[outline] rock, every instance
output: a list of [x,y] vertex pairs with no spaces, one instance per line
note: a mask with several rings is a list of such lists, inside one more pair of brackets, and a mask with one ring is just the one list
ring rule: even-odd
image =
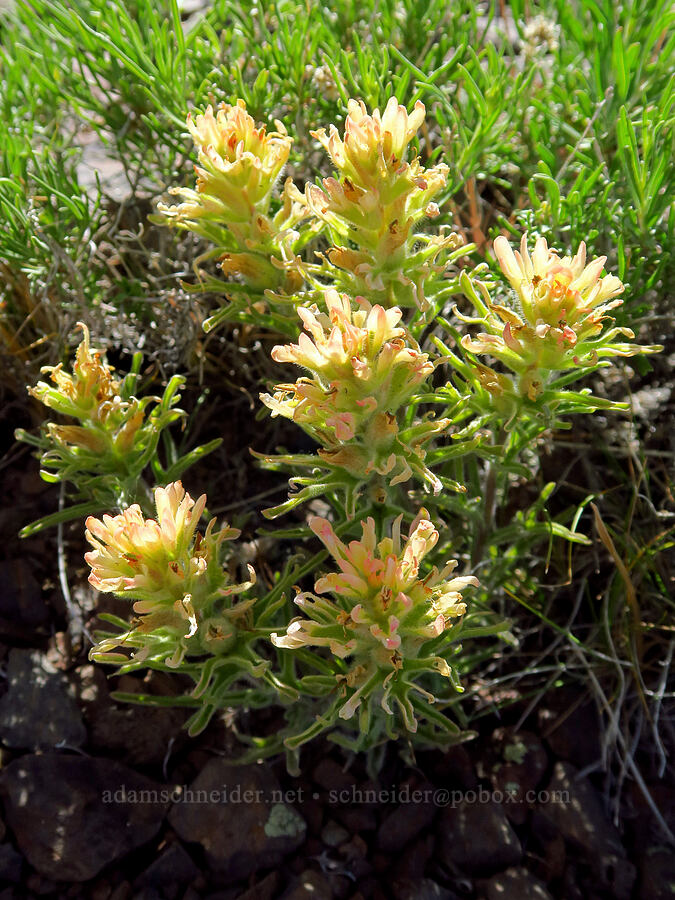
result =
[[521,845],[502,808],[489,799],[484,802],[473,802],[468,798],[456,805],[445,809],[439,825],[439,856],[449,866],[456,866],[469,874],[483,874],[487,871],[495,872],[517,864],[522,856]]
[[541,793],[540,811],[556,826],[565,839],[595,862],[604,855],[615,856],[625,856],[618,831],[609,820],[604,810],[601,800],[587,778],[578,778],[576,769],[568,763],[560,762],[555,765],[553,775],[545,792]]
[[540,732],[549,744],[555,758],[570,762],[579,768],[590,767],[601,758],[600,722],[596,706],[577,692],[562,692],[557,696],[556,709],[544,708],[539,711]]
[[456,894],[428,878],[419,880],[403,879],[395,881],[392,886],[392,893],[395,900],[459,900]]
[[560,884],[559,890],[562,892],[559,894],[567,900],[598,900],[597,895],[592,895],[587,885],[583,884],[583,874],[573,863],[569,863],[566,867],[562,878]]
[[321,873],[311,870],[307,870],[297,877],[287,890],[280,896],[280,900],[332,900],[333,896],[328,880]]
[[534,873],[547,883],[562,877],[566,863],[566,847],[564,839],[554,824],[543,815],[535,808],[530,824],[530,833],[534,850],[530,855]]
[[371,876],[359,882],[358,888],[355,893],[354,893],[349,896],[349,900],[369,900],[374,897],[377,891],[379,891],[379,883],[375,878]]
[[307,824],[308,834],[317,835],[321,833],[324,820],[324,813],[328,808],[327,806],[325,811],[320,792],[316,791],[316,787],[311,781],[300,778],[297,783],[297,801],[293,800],[294,804]]
[[160,892],[157,888],[149,887],[145,887],[138,892],[133,896],[133,900],[163,900],[162,894]]
[[614,900],[629,900],[638,871],[625,857],[626,853],[617,830],[606,815],[600,798],[587,778],[579,778],[574,767],[567,763],[559,762],[555,766],[553,775],[539,808],[542,814],[557,827],[564,839],[592,864],[594,872],[594,883],[611,892]]
[[335,817],[350,833],[357,834],[363,832],[375,831],[377,827],[377,817],[374,809],[365,805],[356,805],[354,806],[334,807],[332,811]]
[[352,895],[354,888],[354,878],[351,873],[339,872],[329,872],[325,873],[334,900],[346,900]]
[[[338,763],[328,758],[321,761],[314,769],[312,773],[312,778],[315,784],[322,788],[328,793],[332,793],[345,791],[350,792],[352,788],[356,786],[357,780],[351,773],[344,771]],[[330,802],[349,802],[338,799]]]
[[[651,852],[662,843],[664,837],[662,827],[658,821],[640,786],[634,782],[630,785],[628,799],[632,809],[632,817],[631,830],[633,839],[632,844],[636,851],[636,856],[641,857]],[[660,813],[665,823],[670,830],[675,833],[675,785],[670,786],[663,782],[648,782],[646,786],[653,803]]]
[[[173,805],[169,817],[171,825],[183,840],[200,843],[213,871],[234,881],[244,879],[258,870],[277,866],[283,858],[301,845],[305,840],[306,824],[297,811],[283,802],[283,793],[271,770],[258,765],[232,766],[222,759],[214,758],[203,769],[192,783],[184,798]],[[195,802],[188,802],[189,796],[200,798]]]
[[0,561],[0,617],[10,623],[18,621],[19,624],[31,628],[40,628],[48,623],[50,616],[40,585],[33,572],[34,568],[26,559],[16,558],[10,561],[6,560]]
[[19,884],[22,878],[24,863],[24,858],[11,844],[5,843],[0,846],[0,882],[8,882],[12,884]]
[[432,801],[433,789],[428,783],[418,784],[414,783],[402,783],[398,791],[399,797],[409,797],[411,802],[404,802],[384,819],[378,830],[376,843],[379,850],[389,853],[399,853],[421,833],[426,828],[430,826],[436,814],[437,810]]
[[437,786],[457,790],[470,790],[475,788],[478,784],[476,769],[473,762],[474,757],[467,750],[464,745],[458,744],[443,750],[420,750],[415,753],[417,771],[424,772],[427,778]]
[[69,694],[68,680],[48,662],[42,653],[36,650],[12,649],[9,654],[7,674],[8,682],[8,692],[0,701],[0,732],[3,741],[8,747],[26,749],[52,748],[58,745],[77,747],[85,743],[87,734],[79,709],[75,701]]
[[94,877],[107,865],[151,840],[159,830],[168,804],[163,798],[164,787],[118,763],[107,760],[49,753],[44,755],[26,755],[9,764],[0,775],[0,789],[5,799],[6,819],[16,838],[19,848],[33,867],[43,876],[59,881],[85,881]]
[[120,883],[112,892],[107,900],[127,900],[131,897],[132,891],[131,885],[125,880]]
[[492,737],[494,749],[499,752],[499,760],[493,765],[490,776],[494,790],[510,800],[504,803],[504,810],[507,816],[514,824],[521,825],[526,821],[530,809],[535,804],[526,798],[534,796],[537,788],[546,771],[548,764],[548,757],[543,745],[537,736],[529,732],[509,733],[506,729],[500,728],[495,731]]
[[243,893],[237,896],[237,900],[274,900],[278,895],[279,873],[275,871],[266,876],[263,880],[254,885]]
[[[130,766],[161,765],[173,740],[180,741],[183,737],[183,726],[187,713],[179,709],[152,707],[129,704],[119,704],[110,698],[107,679],[101,667],[88,665],[78,669],[76,676],[76,689],[90,733],[91,747],[113,754]],[[144,686],[134,679],[132,691]]]
[[333,820],[329,820],[321,831],[321,839],[324,844],[329,847],[338,847],[348,841],[350,836],[347,830]]
[[640,878],[637,895],[637,900],[672,900],[675,895],[675,858],[671,850],[660,847],[653,850],[643,857],[640,868]]
[[435,834],[430,833],[407,845],[401,853],[396,855],[396,859],[393,869],[395,880],[406,880],[419,881],[424,877],[428,865],[434,854]]
[[340,850],[340,854],[344,861],[344,871],[349,873],[353,879],[358,880],[366,877],[372,873],[373,867],[368,859],[369,848],[365,841],[358,835],[354,835],[349,842],[341,846]]
[[605,855],[600,862],[600,885],[609,892],[613,900],[629,900],[633,895],[633,890],[637,877],[637,868],[628,860],[622,856]]
[[39,896],[43,896],[54,893],[57,889],[57,884],[52,880],[43,877],[34,871],[27,877],[25,885],[29,891]]
[[166,890],[166,888],[176,886],[174,894],[178,894],[178,886],[186,886],[195,880],[199,874],[199,870],[187,852],[180,843],[176,842],[165,848],[157,859],[153,861],[136,881],[135,887],[152,887]]
[[512,868],[486,881],[478,881],[477,886],[484,900],[507,900],[511,898],[519,900],[552,900],[551,895],[543,884],[524,868]]

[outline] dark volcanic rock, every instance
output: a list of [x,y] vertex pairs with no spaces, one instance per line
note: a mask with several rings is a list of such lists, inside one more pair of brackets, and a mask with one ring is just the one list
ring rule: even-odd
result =
[[312,772],[312,778],[315,784],[322,788],[327,792],[335,792],[348,791],[357,784],[357,780],[351,773],[344,771],[338,763],[330,758],[322,759]]
[[165,848],[156,860],[154,860],[137,880],[134,886],[165,889],[169,887],[181,885],[185,886],[193,882],[199,874],[199,870],[187,852],[180,843],[176,842]]
[[552,900],[551,895],[543,884],[524,868],[513,868],[501,873],[486,881],[477,882],[481,897],[485,900]]
[[578,778],[576,769],[568,763],[558,762],[555,767],[553,775],[543,796],[547,798],[545,802],[541,802],[539,809],[555,825],[566,840],[595,860],[604,855],[625,855],[618,831],[610,821],[605,812],[600,798],[587,778]]
[[539,721],[541,732],[546,739],[553,752],[555,758],[571,762],[579,768],[591,767],[601,756],[600,723],[598,712],[592,701],[584,699],[576,692],[562,692],[556,698],[556,709],[544,708],[539,711]]
[[273,900],[278,896],[279,872],[272,872],[259,882],[251,887],[243,893],[237,895],[237,900]]
[[443,862],[450,866],[456,866],[470,874],[482,874],[488,871],[498,871],[517,864],[522,856],[521,845],[502,808],[491,801],[473,803],[465,799],[455,807],[445,809],[438,828],[439,840],[439,854]]
[[118,757],[130,766],[161,765],[172,740],[179,741],[184,738],[182,726],[186,718],[185,710],[115,703],[109,696],[108,681],[101,667],[88,665],[80,668],[77,673],[77,691],[89,729],[91,746]]
[[510,801],[504,804],[504,810],[509,819],[517,825],[522,825],[526,820],[529,809],[535,804],[527,801],[528,796],[532,797],[546,771],[548,764],[548,757],[541,741],[533,734],[527,731],[512,735],[504,729],[497,729],[492,736],[494,747],[499,750],[500,759],[493,765],[490,775],[495,792],[500,792],[504,797],[508,794]]
[[661,846],[646,854],[641,863],[641,874],[637,896],[639,900],[671,900],[675,895],[675,857],[672,851]]
[[424,879],[419,880],[405,879],[397,880],[392,886],[392,891],[394,900],[458,900],[457,895],[453,892],[441,886],[437,883],[430,879]]
[[296,810],[284,803],[279,784],[270,770],[261,766],[232,766],[222,759],[215,758],[210,761],[191,784],[185,800],[174,804],[169,817],[172,826],[183,840],[201,843],[212,871],[235,881],[246,878],[258,869],[276,867],[283,858],[301,845],[305,838],[306,824]]
[[427,783],[418,784],[403,784],[399,792],[401,796],[407,790],[410,802],[404,802],[384,819],[377,832],[377,848],[388,853],[398,853],[418,836],[420,832],[431,825],[437,811],[431,799],[433,795],[433,788]]
[[13,884],[17,884],[21,881],[24,865],[24,857],[10,844],[2,844],[0,847],[0,882],[8,882]]
[[87,734],[79,709],[74,699],[69,695],[67,679],[51,665],[39,650],[12,649],[9,654],[7,673],[8,681],[8,692],[0,701],[0,737],[7,747],[27,749],[52,748],[59,744],[78,747],[85,743]]
[[10,561],[6,560],[0,561],[0,618],[5,619],[10,623],[18,621],[21,625],[31,628],[37,628],[46,624],[49,620],[49,611],[42,594],[40,586],[33,573],[33,569],[27,560],[19,558]]
[[308,870],[299,875],[285,892],[280,896],[280,900],[332,900],[333,894],[327,879],[319,872]]
[[629,900],[637,874],[635,866],[626,859],[626,853],[617,830],[606,815],[600,798],[587,778],[579,778],[573,766],[561,762],[556,764],[553,776],[547,788],[547,801],[540,803],[539,809],[544,816],[555,825],[565,840],[586,858],[593,868],[594,882],[601,888],[610,892],[614,900]]
[[40,874],[57,881],[83,881],[93,878],[102,868],[152,839],[159,829],[168,804],[161,800],[162,786],[118,763],[107,760],[54,754],[26,755],[8,765],[0,777],[0,790],[4,797],[7,823],[14,833],[20,849],[30,863]]

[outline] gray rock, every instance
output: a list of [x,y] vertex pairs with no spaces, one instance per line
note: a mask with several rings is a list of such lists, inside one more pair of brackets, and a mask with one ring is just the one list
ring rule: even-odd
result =
[[8,692],[0,701],[0,732],[4,744],[9,747],[35,750],[42,748],[52,748],[60,744],[77,747],[85,743],[87,734],[78,706],[69,693],[69,685],[66,677],[49,663],[43,654],[36,650],[11,649],[7,670]]
[[524,868],[512,868],[486,881],[478,881],[477,885],[484,900],[507,900],[511,898],[519,900],[552,900],[551,894],[547,891],[546,886]]
[[30,864],[43,876],[59,881],[85,881],[94,877],[107,865],[151,840],[159,830],[168,805],[162,796],[164,787],[118,763],[107,760],[49,753],[44,755],[26,755],[9,764],[0,775],[0,792],[4,795],[6,819],[15,836],[18,846]]
[[465,799],[456,806],[445,808],[439,827],[439,853],[443,862],[450,866],[455,866],[469,874],[481,874],[498,871],[516,865],[522,857],[521,845],[502,808],[490,800],[486,802],[475,802]]
[[281,860],[304,842],[307,825],[296,810],[284,803],[279,784],[270,770],[261,766],[231,766],[224,760],[215,757],[204,768],[190,786],[188,795],[173,806],[169,816],[170,824],[183,840],[200,843],[213,871],[234,881],[246,878],[258,869],[275,867]]

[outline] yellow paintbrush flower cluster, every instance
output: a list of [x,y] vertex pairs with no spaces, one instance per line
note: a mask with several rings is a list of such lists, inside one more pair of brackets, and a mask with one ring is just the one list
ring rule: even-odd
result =
[[210,105],[202,115],[188,116],[187,125],[198,153],[196,188],[175,188],[171,191],[182,199],[178,205],[159,204],[157,221],[192,232],[215,244],[213,255],[218,257],[224,274],[236,277],[255,290],[274,288],[292,291],[300,286],[292,245],[297,236],[293,229],[306,214],[303,198],[288,179],[283,190],[281,207],[274,217],[269,214],[273,190],[287,162],[292,141],[281,122],[274,122],[277,130],[268,132],[264,125],[258,126],[246,110],[245,101],[239,100],[236,105],[221,104],[215,112]]
[[238,530],[225,526],[217,530],[213,518],[203,534],[196,532],[206,504],[206,494],[194,501],[179,481],[154,491],[156,518],[146,518],[135,503],[116,516],[104,515],[101,520],[91,516],[86,521],[86,536],[93,549],[84,556],[91,569],[89,582],[96,589],[133,600],[133,608],[138,617],[127,634],[101,641],[92,652],[97,659],[104,661],[111,650],[130,640],[143,648],[135,656],[136,661],[146,658],[157,643],[156,637],[164,637],[165,652],[170,654],[165,661],[170,667],[179,665],[186,651],[224,653],[235,642],[236,620],[255,602],[251,600],[230,607],[224,598],[248,589],[255,581],[254,571],[249,566],[250,582],[232,586],[219,558],[222,543],[240,536]]
[[273,416],[282,415],[296,422],[320,444],[319,456],[325,464],[346,470],[351,476],[364,481],[375,474],[386,476],[391,486],[406,481],[415,473],[436,490],[441,488],[434,475],[425,467],[423,443],[448,424],[442,420],[419,423],[402,433],[399,418],[435,367],[401,325],[401,311],[395,307],[386,310],[378,305],[371,306],[361,299],[359,309],[353,310],[348,296],[329,289],[323,298],[328,313],[321,313],[316,306],[297,310],[308,334],[301,334],[298,343],[274,347],[272,354],[274,361],[292,363],[309,371],[312,376],[299,378],[295,383],[277,385],[274,395],[261,394],[261,399],[272,411]]
[[606,323],[613,321],[608,312],[623,302],[618,296],[625,290],[619,278],[610,274],[601,277],[607,257],[600,257],[587,264],[585,244],[582,242],[575,256],[560,257],[543,238],[538,239],[531,256],[524,234],[519,251],[514,252],[505,237],[497,237],[493,246],[501,269],[515,293],[513,303],[508,306],[493,303],[484,289],[482,299],[474,292],[471,297],[481,314],[480,318],[459,317],[486,328],[474,337],[467,335],[461,340],[464,348],[476,354],[490,354],[518,377],[515,389],[510,378],[480,363],[477,377],[497,399],[514,392],[534,402],[542,395],[555,375],[571,370],[587,368],[606,358],[656,352],[659,348],[642,346],[617,340],[619,336],[634,339],[634,333],[627,327],[605,328]]
[[441,673],[458,686],[456,678],[443,654],[449,649],[454,620],[462,616],[466,609],[461,592],[469,585],[479,585],[475,577],[451,577],[458,563],[452,559],[440,572],[434,567],[423,577],[420,571],[421,562],[438,541],[438,533],[425,509],[421,509],[404,544],[401,538],[401,516],[394,521],[390,537],[377,542],[374,519],[362,522],[362,539],[345,544],[338,538],[329,522],[321,517],[311,517],[309,524],[336,562],[340,571],[325,575],[316,581],[314,594],[301,591],[294,600],[307,617],[292,620],[284,635],[272,635],[274,645],[292,650],[307,647],[327,647],[336,658],[348,661],[348,669],[337,677],[339,688],[339,718],[350,719],[360,706],[367,715],[401,719],[406,730],[414,733],[417,728],[416,704],[410,695],[416,693],[429,703],[434,703],[435,697],[415,682],[424,673]]
[[415,228],[423,218],[435,218],[440,212],[434,200],[446,183],[447,166],[441,164],[425,169],[416,156],[408,161],[408,147],[424,121],[425,107],[419,100],[411,114],[392,96],[382,115],[377,109],[369,115],[363,102],[350,100],[342,138],[334,125],[311,133],[327,151],[337,171],[336,176],[324,179],[321,187],[308,183],[305,193],[308,206],[317,217],[328,225],[334,246],[325,254],[336,271],[332,274],[338,286],[354,295],[362,294],[383,305],[427,307],[426,281],[443,273],[444,265],[435,263],[442,250],[455,250],[462,242],[456,235],[424,235],[416,233]]
[[43,373],[49,373],[52,384],[41,381],[34,387],[29,389],[29,393],[55,412],[77,419],[78,425],[47,424],[46,430],[53,444],[53,455],[45,457],[43,462],[48,465],[52,461],[58,463],[58,456],[75,454],[83,466],[88,462],[100,461],[107,455],[122,461],[136,445],[145,420],[145,408],[154,398],[122,397],[121,384],[115,377],[113,368],[102,361],[102,351],[91,349],[89,331],[85,324],[77,323],[83,333],[71,373],[65,371],[62,364],[43,368]]

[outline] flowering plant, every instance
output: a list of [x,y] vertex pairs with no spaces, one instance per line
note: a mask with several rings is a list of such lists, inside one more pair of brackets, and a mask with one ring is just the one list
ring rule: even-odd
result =
[[[305,458],[301,464],[310,467],[318,466],[330,472],[288,502],[294,505],[316,494],[316,484],[323,484],[326,490],[342,485],[346,491],[349,514],[353,516],[356,501],[364,484],[376,477],[384,498],[388,490],[416,475],[437,493],[442,485],[424,463],[424,443],[447,426],[447,420],[424,420],[405,427],[404,416],[420,387],[435,369],[432,362],[400,325],[402,314],[396,306],[387,310],[378,305],[371,306],[362,298],[357,298],[358,310],[352,310],[349,297],[329,289],[324,298],[327,314],[321,313],[317,306],[298,309],[307,334],[301,334],[297,345],[276,346],[271,357],[278,362],[291,362],[308,370],[312,376],[299,378],[294,384],[277,384],[274,395],[261,394],[261,398],[272,414],[292,419],[321,445],[316,456]],[[295,457],[291,462],[297,466],[301,462]]]
[[[135,616],[130,625],[114,616],[102,614],[101,619],[117,626],[117,633],[101,633],[89,656],[97,662],[119,666],[121,671],[132,671],[146,665],[182,670],[197,682],[191,697],[198,709],[188,726],[193,734],[204,726],[215,709],[223,706],[233,685],[247,684],[255,696],[265,696],[264,684],[275,693],[283,687],[269,670],[269,663],[255,651],[254,645],[267,633],[256,626],[255,596],[235,601],[237,595],[249,592],[257,580],[252,566],[248,566],[249,580],[233,585],[224,564],[224,544],[237,538],[241,532],[225,524],[218,529],[213,518],[202,533],[197,530],[206,506],[206,494],[193,501],[179,481],[154,490],[156,518],[145,518],[139,506],[134,504],[115,516],[106,515],[100,520],[90,516],[86,522],[86,536],[93,549],[84,556],[91,569],[89,582],[97,591],[110,592],[132,601]],[[133,649],[131,656],[119,651]]]
[[514,252],[504,236],[495,238],[494,249],[498,262],[514,293],[506,305],[493,302],[485,285],[463,276],[462,285],[479,316],[467,316],[455,310],[459,320],[485,328],[475,338],[466,333],[461,339],[461,346],[472,354],[493,356],[512,374],[496,371],[485,363],[473,362],[474,376],[484,390],[490,394],[494,408],[512,424],[522,407],[543,411],[590,412],[596,409],[625,409],[627,405],[569,391],[566,386],[598,366],[608,365],[611,357],[629,357],[637,354],[659,352],[662,347],[637,345],[616,339],[622,337],[635,338],[633,331],[625,326],[605,328],[605,323],[613,321],[607,313],[622,303],[623,283],[611,273],[600,278],[607,257],[600,257],[586,264],[586,248],[583,242],[574,256],[560,257],[556,251],[549,248],[544,238],[538,238],[531,257],[527,245],[527,235],[523,235],[519,251]]
[[401,515],[392,524],[391,535],[377,542],[375,522],[371,517],[361,523],[362,539],[345,545],[325,518],[312,517],[309,524],[336,562],[340,570],[317,579],[313,592],[299,592],[294,601],[306,616],[293,619],[283,635],[271,634],[274,645],[294,651],[303,648],[327,647],[334,660],[345,662],[323,680],[335,698],[327,711],[303,733],[286,739],[287,746],[295,747],[341,720],[350,720],[358,710],[358,748],[377,743],[385,735],[393,739],[404,733],[417,733],[419,717],[441,730],[442,740],[454,741],[459,731],[454,723],[432,707],[439,699],[423,685],[426,676],[439,674],[449,680],[455,692],[462,689],[451,662],[457,651],[455,643],[462,625],[453,623],[467,612],[461,591],[469,585],[479,585],[474,576],[450,577],[459,563],[449,560],[440,572],[434,566],[423,577],[420,572],[422,561],[438,541],[438,532],[423,507],[411,525],[405,545],[401,542]]
[[296,253],[302,242],[296,227],[307,215],[304,201],[290,179],[285,182],[278,210],[273,216],[270,211],[274,188],[287,162],[292,141],[281,122],[275,121],[276,131],[267,132],[265,125],[256,126],[243,100],[232,106],[222,103],[215,112],[210,105],[203,114],[188,115],[187,125],[198,153],[197,188],[174,188],[171,192],[182,199],[178,205],[159,204],[154,221],[194,233],[215,246],[198,260],[216,257],[224,274],[233,280],[224,285],[207,279],[204,285],[207,289],[226,291],[234,303],[234,296],[241,293],[240,302],[208,320],[207,329],[211,329],[236,311],[246,311],[253,302],[259,314],[266,310],[262,295],[266,289],[291,293],[302,284]]
[[[334,245],[326,255],[331,266],[330,277],[353,296],[362,294],[384,305],[415,306],[422,310],[429,309],[428,293],[441,289],[443,272],[454,258],[444,258],[463,244],[456,234],[428,236],[419,234],[414,230],[423,218],[436,218],[440,211],[434,199],[445,186],[447,166],[442,163],[425,170],[416,156],[407,162],[408,148],[425,119],[425,106],[418,100],[411,115],[392,96],[382,114],[376,109],[370,115],[363,103],[350,99],[343,138],[332,124],[328,136],[323,128],[312,133],[328,153],[337,170],[337,177],[323,179],[323,187],[307,184],[306,199],[311,211],[327,225]],[[447,281],[443,295],[448,293]]]
[[[634,344],[631,330],[608,323],[625,285],[604,270],[605,256],[587,263],[584,243],[574,256],[560,256],[540,237],[530,256],[525,235],[516,254],[502,235],[495,238],[494,253],[512,292],[502,303],[482,263],[471,274],[454,268],[472,249],[455,235],[423,231],[423,220],[438,218],[447,171],[444,163],[424,168],[412,147],[426,114],[421,102],[410,113],[392,97],[382,113],[350,100],[342,134],[335,126],[313,132],[336,168],[335,175],[299,191],[288,178],[279,196],[274,190],[290,154],[291,139],[280,122],[272,133],[255,123],[241,100],[187,120],[198,154],[197,187],[174,189],[183,202],[159,206],[158,221],[195,234],[213,245],[201,259],[217,258],[228,283],[202,280],[202,286],[226,292],[229,302],[203,323],[206,331],[231,317],[292,338],[271,350],[274,363],[298,365],[305,373],[260,394],[264,411],[297,424],[317,446],[307,453],[256,454],[267,468],[292,470],[290,499],[263,513],[273,519],[308,501],[312,512],[274,538],[322,542],[326,550],[310,555],[302,542],[281,571],[269,571],[268,583],[231,583],[237,530],[211,522],[200,532],[207,497],[191,498],[177,478],[217,441],[181,457],[170,448],[166,468],[158,461],[159,438],[170,445],[167,428],[185,414],[176,407],[182,377],[171,378],[162,397],[135,397],[141,357],[122,380],[91,346],[86,326],[71,374],[58,365],[31,391],[47,408],[76,422],[46,424],[40,437],[22,436],[41,450],[45,478],[74,484],[79,504],[38,524],[86,514],[91,586],[132,601],[134,619],[101,616],[117,631],[100,634],[91,658],[129,671],[145,666],[183,672],[196,682],[192,693],[180,701],[197,708],[189,723],[193,733],[203,728],[217,709],[284,705],[272,737],[250,739],[252,756],[286,749],[292,767],[299,747],[322,732],[351,748],[372,750],[388,739],[442,746],[468,737],[448,714],[473,663],[458,641],[500,634],[509,641],[508,624],[492,595],[511,579],[525,579],[519,556],[555,536],[588,544],[588,538],[545,512],[554,484],[547,484],[527,510],[515,503],[499,525],[496,507],[533,476],[532,447],[549,427],[565,427],[568,413],[626,406],[568,385],[614,358],[659,350]],[[475,316],[448,309],[449,298],[462,290],[475,309]],[[330,244],[315,263],[303,252],[322,231]],[[292,586],[301,615],[293,617],[286,599]],[[339,570],[316,576],[329,554]],[[474,588],[468,611],[462,595]]]
[[134,394],[141,362],[140,353],[135,356],[130,374],[120,380],[111,366],[104,362],[102,351],[91,349],[89,331],[86,325],[78,323],[83,335],[70,373],[61,365],[44,368],[52,383],[41,381],[28,392],[48,408],[78,424],[44,423],[40,437],[17,430],[17,438],[35,446],[41,454],[41,475],[44,480],[70,486],[71,498],[84,501],[28,526],[23,533],[30,534],[45,526],[134,501],[147,505],[150,500],[150,491],[142,475],[149,467],[156,482],[166,482],[177,477],[198,459],[210,452],[221,443],[215,440],[182,456],[176,453],[171,465],[164,469],[158,457],[158,444],[170,425],[184,418],[185,413],[176,406],[180,399],[179,390],[185,379],[176,375],[169,381],[161,397],[149,396],[137,398]]

